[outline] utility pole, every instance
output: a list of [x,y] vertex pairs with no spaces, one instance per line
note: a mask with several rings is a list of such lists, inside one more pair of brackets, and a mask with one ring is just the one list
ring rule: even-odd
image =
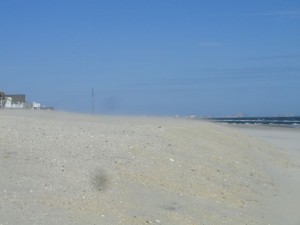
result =
[[92,97],[91,95],[92,99],[92,114],[94,114],[94,90],[92,87]]

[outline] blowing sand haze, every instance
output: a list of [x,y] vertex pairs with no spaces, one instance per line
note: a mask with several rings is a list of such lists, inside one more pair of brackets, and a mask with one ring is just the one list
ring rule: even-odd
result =
[[[0,224],[132,224],[180,224],[184,225],[201,224],[286,224],[285,214],[274,219],[271,200],[265,196],[281,196],[277,177],[269,171],[268,165],[272,165],[280,170],[285,171],[289,168],[299,169],[299,165],[294,162],[284,153],[272,145],[238,130],[200,121],[170,118],[90,116],[53,112],[7,111],[1,110],[0,118]],[[296,215],[289,224],[298,224]]]

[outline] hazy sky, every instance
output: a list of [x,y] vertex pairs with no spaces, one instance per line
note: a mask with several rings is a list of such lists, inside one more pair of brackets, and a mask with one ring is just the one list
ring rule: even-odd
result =
[[218,116],[239,113],[254,115],[300,114],[300,0],[210,0],[204,1],[196,0],[39,0],[0,0],[0,89],[8,93],[25,93],[28,101],[35,101],[64,110],[83,112],[91,112],[91,89],[95,91],[95,112],[100,113],[128,114],[185,115],[193,114]]

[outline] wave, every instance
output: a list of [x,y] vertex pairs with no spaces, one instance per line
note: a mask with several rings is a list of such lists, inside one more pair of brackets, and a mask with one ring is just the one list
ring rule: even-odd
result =
[[235,118],[237,117],[230,118],[227,117],[223,118],[211,118],[207,120],[223,123],[230,124],[250,124],[261,125],[280,126],[286,126],[290,127],[299,128],[300,126],[300,117],[243,117]]

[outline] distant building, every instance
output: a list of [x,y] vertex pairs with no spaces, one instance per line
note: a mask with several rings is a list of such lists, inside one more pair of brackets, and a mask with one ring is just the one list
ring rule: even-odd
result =
[[5,108],[12,108],[12,98],[10,97],[6,97],[5,106],[4,104]]
[[32,108],[35,109],[40,109],[41,108],[41,104],[36,102],[33,102],[32,104]]
[[23,94],[15,94],[13,95],[8,95],[4,96],[6,97],[5,106],[4,104],[5,108],[19,109],[23,109],[26,103],[25,98],[26,100],[26,96]]
[[34,101],[31,103],[26,102],[26,95],[24,94],[5,94],[4,92],[0,91],[0,108],[11,109],[39,109],[50,110],[54,110],[54,108],[53,107],[49,107],[43,106],[39,103]]
[[6,97],[10,97],[12,100],[12,104],[17,104],[24,103],[26,102],[26,98],[25,94],[14,94],[12,95],[6,95]]
[[6,96],[5,98],[5,93],[0,91],[0,108],[4,107]]

